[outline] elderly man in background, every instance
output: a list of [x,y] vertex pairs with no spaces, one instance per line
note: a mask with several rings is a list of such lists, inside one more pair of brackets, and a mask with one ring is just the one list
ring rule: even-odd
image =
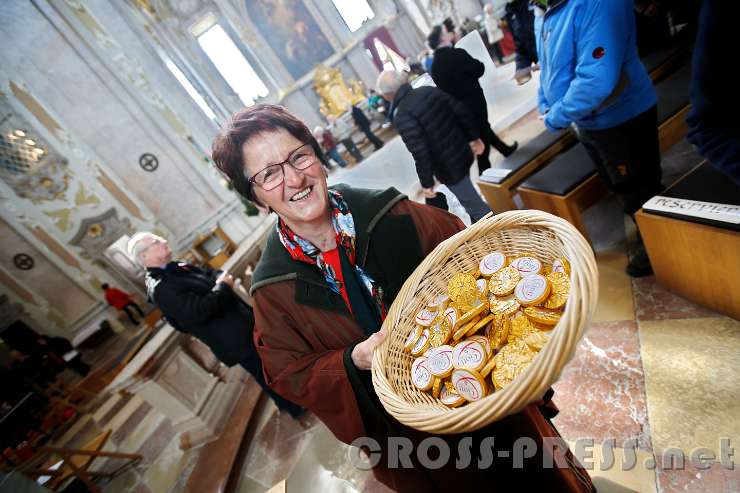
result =
[[470,178],[470,169],[475,156],[483,152],[484,145],[480,138],[480,132],[477,120],[463,104],[435,87],[425,86],[414,89],[407,83],[403,73],[388,69],[380,74],[376,88],[379,94],[391,102],[390,118],[404,143],[414,158],[417,171],[425,198],[435,198],[434,185],[435,177],[455,194],[474,223],[491,211],[475,189]]
[[219,360],[228,366],[239,364],[254,377],[266,393],[272,398],[279,409],[287,411],[294,417],[299,417],[303,409],[281,397],[266,385],[261,364],[253,340],[254,318],[252,308],[240,299],[234,290],[241,283],[227,272],[201,268],[172,260],[172,252],[164,238],[149,232],[141,232],[134,235],[128,243],[128,253],[136,262],[147,270],[146,279],[147,294],[150,302],[158,306],[169,324],[178,331],[192,335],[208,346]]

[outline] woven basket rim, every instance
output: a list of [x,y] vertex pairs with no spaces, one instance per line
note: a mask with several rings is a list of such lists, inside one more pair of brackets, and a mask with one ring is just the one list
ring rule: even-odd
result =
[[[598,273],[592,249],[577,229],[565,220],[541,211],[522,210],[505,212],[482,220],[440,243],[417,268],[404,284],[391,307],[382,327],[389,335],[374,353],[372,369],[373,384],[382,404],[389,413],[404,424],[423,431],[442,433],[455,433],[472,431],[518,411],[529,403],[540,400],[549,386],[556,381],[565,365],[571,358],[596,305],[598,297]],[[410,403],[397,393],[388,378],[385,361],[390,352],[391,334],[400,318],[402,309],[410,302],[424,277],[435,264],[446,261],[463,245],[494,232],[519,228],[532,228],[551,232],[562,245],[563,254],[571,265],[571,290],[562,316],[549,341],[532,362],[511,384],[478,401],[456,408],[437,407],[437,405]]]

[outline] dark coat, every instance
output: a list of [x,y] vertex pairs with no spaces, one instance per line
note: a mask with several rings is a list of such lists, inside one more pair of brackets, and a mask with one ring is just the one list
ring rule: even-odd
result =
[[462,102],[480,121],[487,120],[487,103],[478,79],[485,73],[485,65],[471,56],[463,49],[447,46],[435,50],[431,73],[432,78],[437,87]]
[[468,174],[474,158],[469,142],[479,138],[480,132],[476,119],[463,104],[437,88],[425,86],[413,90],[409,84],[404,84],[395,95],[391,110],[391,117],[394,125],[414,159],[417,171],[422,187],[431,188],[434,184],[434,176],[443,184],[456,184]]
[[353,105],[352,107],[351,114],[354,121],[358,128],[362,130],[369,130],[371,125],[370,121],[361,109]]
[[738,8],[736,3],[717,0],[704,0],[699,20],[699,30],[696,40],[692,63],[691,99],[692,107],[686,121],[689,127],[687,140],[698,148],[700,154],[725,173],[740,187],[740,125],[737,120],[737,113],[740,109],[735,84],[730,78],[716,76],[726,64],[726,48],[735,45],[733,22],[737,20]]
[[207,345],[219,360],[228,366],[243,363],[246,358],[257,357],[252,338],[254,323],[253,310],[237,296],[228,285],[214,282],[220,272],[210,269],[206,270],[180,262],[171,262],[163,268],[149,268],[147,274],[147,289],[150,301],[158,306],[166,319],[176,330],[193,335]]
[[[490,491],[492,485],[516,485],[522,491],[584,492],[592,489],[586,472],[572,464],[573,456],[568,452],[565,459],[572,466],[564,469],[542,469],[543,458],[540,452],[522,469],[512,469],[504,460],[487,469],[479,469],[475,466],[478,447],[473,448],[473,465],[458,471],[454,459],[441,469],[424,469],[411,453],[412,469],[388,468],[388,437],[408,438],[417,445],[430,435],[403,426],[385,411],[373,388],[369,371],[356,369],[351,359],[352,348],[368,336],[338,294],[331,290],[316,266],[292,260],[273,231],[253,276],[252,292],[255,300],[255,341],[263,362],[266,380],[278,392],[316,414],[340,441],[350,443],[359,437],[370,437],[378,441],[383,457],[374,469],[376,477],[394,490],[401,492],[458,491]],[[403,284],[419,263],[440,243],[465,227],[457,217],[439,209],[412,202],[395,190],[375,191],[338,186],[352,213],[357,234],[356,245],[357,263],[383,287],[386,305],[390,306]],[[509,447],[518,437],[530,437],[541,445],[542,437],[556,437],[557,433],[537,404],[530,404],[520,412],[471,435],[476,445],[483,436],[494,436],[498,447]],[[449,445],[453,455],[462,448],[460,435],[441,436]]]

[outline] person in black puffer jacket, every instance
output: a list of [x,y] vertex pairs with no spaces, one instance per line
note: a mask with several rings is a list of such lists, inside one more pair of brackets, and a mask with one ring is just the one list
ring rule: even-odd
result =
[[262,388],[273,400],[279,409],[284,410],[296,418],[303,413],[303,409],[274,392],[265,382],[262,366],[253,341],[254,317],[253,310],[232,289],[239,283],[227,272],[201,268],[182,262],[172,261],[172,253],[166,240],[150,232],[136,233],[129,241],[127,249],[136,262],[147,270],[146,279],[147,294],[150,302],[158,306],[167,322],[176,330],[192,335],[207,345],[218,359],[227,366],[240,365],[255,378]]
[[425,197],[432,198],[436,195],[433,189],[435,177],[449,188],[460,201],[474,223],[491,211],[474,188],[470,178],[470,170],[475,156],[483,152],[484,145],[480,138],[480,131],[476,119],[463,104],[435,87],[424,86],[414,89],[407,83],[403,73],[387,69],[380,74],[377,83],[377,92],[392,103],[390,111],[391,120],[414,159],[416,168]]

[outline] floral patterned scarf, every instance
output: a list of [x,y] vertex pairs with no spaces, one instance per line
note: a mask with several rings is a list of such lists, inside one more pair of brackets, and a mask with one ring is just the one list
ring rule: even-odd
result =
[[[356,270],[365,288],[375,301],[382,320],[386,315],[386,308],[383,302],[383,291],[380,285],[376,282],[356,264],[356,253],[355,249],[356,235],[354,222],[352,214],[340,193],[334,190],[329,190],[329,196],[332,224],[335,231],[337,246],[343,248],[349,262]],[[317,266],[323,274],[329,286],[335,293],[340,294],[344,287],[341,280],[337,278],[334,268],[324,260],[322,252],[313,244],[297,235],[280,218],[276,225],[277,232],[281,242],[293,259]]]

